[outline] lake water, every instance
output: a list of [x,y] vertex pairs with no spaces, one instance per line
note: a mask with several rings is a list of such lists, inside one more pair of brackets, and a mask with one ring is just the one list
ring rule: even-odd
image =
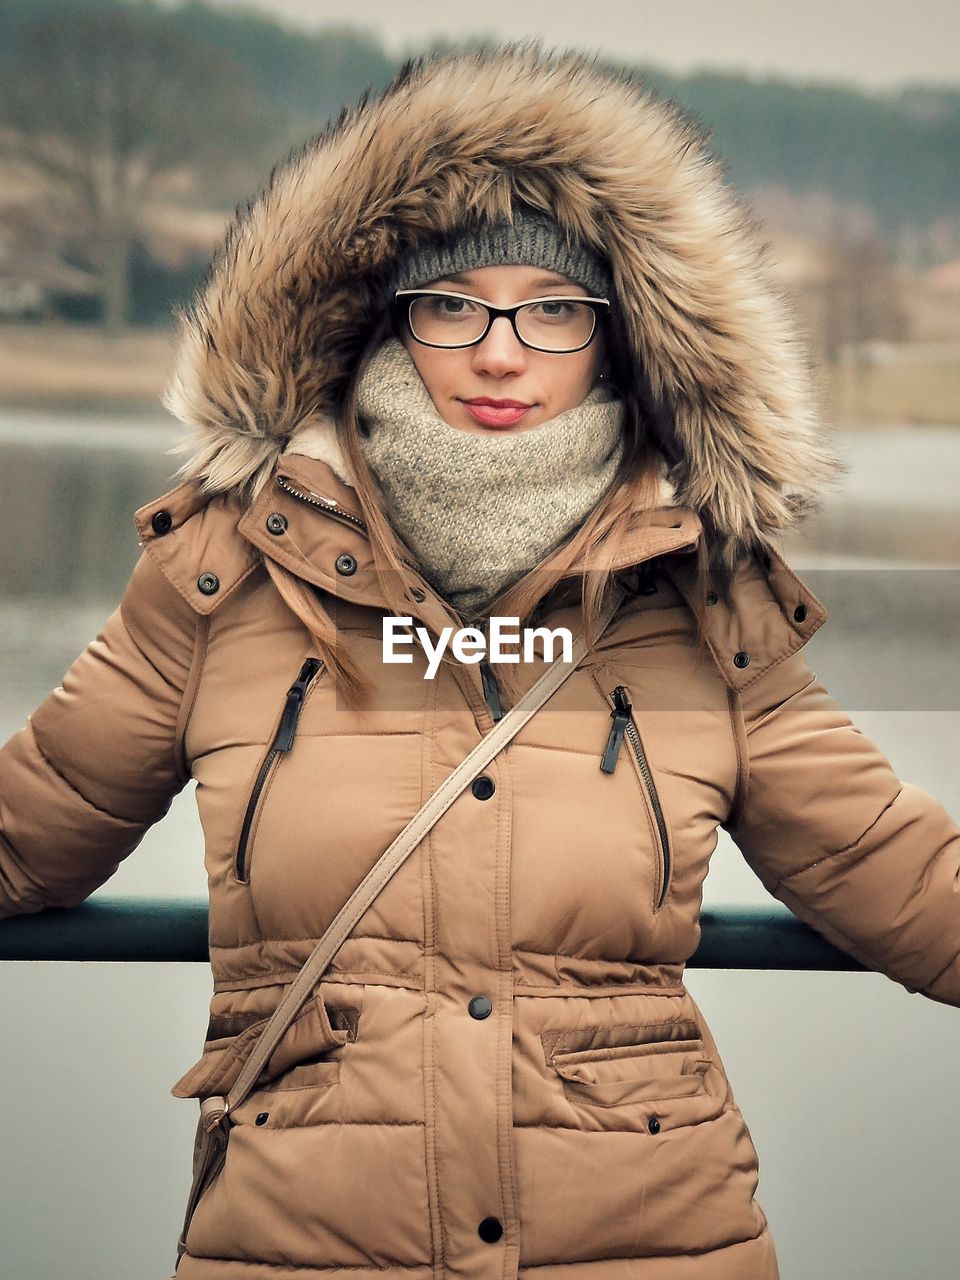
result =
[[[759,1200],[771,1223],[785,1280],[954,1280],[960,1239],[954,1206],[960,1182],[960,1110],[956,1102],[956,1064],[960,1057],[960,1011],[912,995],[878,974],[756,973],[690,970],[687,984],[710,1022],[761,1158]],[[169,1277],[187,1189],[195,1116],[194,1104],[172,1099],[167,1090],[201,1050],[211,983],[206,965],[6,964],[0,985],[5,1048],[0,1064],[3,1112],[1,1280],[124,1280]],[[822,512],[784,545],[789,562],[829,610],[831,618],[805,649],[812,667],[904,779],[928,790],[960,821],[960,680],[957,659],[960,623],[960,430],[911,427],[838,436],[853,470],[842,492],[827,497]],[[166,452],[178,437],[167,422],[0,412],[0,543],[5,551],[0,579],[0,742],[17,730],[111,613],[139,552],[132,510],[170,488],[177,461]],[[190,785],[98,896],[138,894],[205,896],[202,839]],[[706,888],[705,903],[770,901],[722,831]]]

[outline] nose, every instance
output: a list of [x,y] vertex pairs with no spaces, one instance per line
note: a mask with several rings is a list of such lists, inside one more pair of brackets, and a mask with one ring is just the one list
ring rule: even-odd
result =
[[475,372],[486,373],[499,377],[524,371],[527,363],[526,349],[516,336],[508,317],[500,316],[494,320],[485,338],[473,348],[472,364]]

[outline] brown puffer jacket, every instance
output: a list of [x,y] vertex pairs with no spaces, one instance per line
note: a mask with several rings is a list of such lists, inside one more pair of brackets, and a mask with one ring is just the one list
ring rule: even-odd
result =
[[[193,1099],[227,1090],[241,1056],[338,910],[384,849],[493,724],[477,665],[444,666],[430,682],[418,647],[411,666],[381,662],[382,603],[363,516],[327,418],[366,316],[367,286],[406,234],[450,222],[471,182],[478,191],[501,164],[540,182],[570,219],[600,218],[635,344],[675,436],[674,501],[633,513],[618,575],[632,590],[598,648],[440,820],[361,919],[234,1118],[226,1164],[200,1199],[178,1274],[181,1280],[304,1280],[342,1270],[427,1280],[539,1277],[548,1280],[774,1280],[778,1264],[756,1191],[758,1160],[711,1035],[682,978],[698,942],[701,889],[721,825],[774,895],[843,949],[915,992],[960,1005],[960,830],[933,796],[901,780],[812,673],[801,650],[827,614],[778,553],[742,557],[731,595],[704,608],[710,654],[696,660],[693,550],[709,522],[722,535],[783,528],[826,468],[785,318],[763,276],[750,233],[691,129],[667,106],[573,58],[549,60],[530,49],[415,69],[296,158],[237,222],[185,327],[173,407],[200,432],[183,484],[136,513],[144,550],[116,613],[0,755],[0,916],[77,903],[107,879],[192,777],[205,833],[214,989],[204,1053],[172,1090]],[[362,712],[340,700],[301,620],[280,595],[269,562],[315,588],[375,692]],[[411,612],[434,636],[459,621],[427,583],[410,573]],[[577,629],[574,595],[561,584],[544,603],[541,625]],[[600,768],[618,705],[628,717],[618,755]],[[521,667],[528,687],[543,666]]]

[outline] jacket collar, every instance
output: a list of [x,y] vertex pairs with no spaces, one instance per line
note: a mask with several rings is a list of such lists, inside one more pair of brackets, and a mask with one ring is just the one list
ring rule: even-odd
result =
[[[337,599],[382,609],[385,605],[373,565],[369,541],[362,529],[355,492],[329,463],[290,452],[277,468],[274,480],[248,508],[223,499],[209,504],[193,482],[186,482],[136,511],[142,545],[185,599],[201,614],[209,614],[231,595],[266,554]],[[825,607],[772,547],[736,579],[728,608],[707,608],[704,621],[708,645],[726,684],[740,693],[769,668],[802,647],[828,617]],[[620,570],[627,586],[634,567],[655,556],[694,549],[703,529],[697,515],[688,508],[666,505],[632,513]],[[445,601],[411,568],[409,587],[423,592],[423,600],[411,596],[411,614],[437,638],[445,627],[457,624]],[[678,555],[670,557],[668,574],[695,614],[700,614],[694,556]],[[191,520],[190,551],[185,555],[175,531]],[[200,590],[199,581],[214,570],[220,586],[212,595]],[[776,606],[775,620],[770,617],[768,602]]]
[[711,607],[710,601],[702,612],[693,562],[681,558],[670,563],[669,576],[692,610],[703,622],[707,645],[726,684],[737,693],[741,693],[770,668],[783,661],[802,647],[829,617],[822,603],[788,565],[776,548],[771,547],[761,555],[751,555],[732,584],[729,599],[725,607]]
[[[385,607],[360,506],[354,488],[343,478],[347,471],[339,450],[330,454],[333,462],[289,450],[282,456],[269,483],[241,517],[237,528],[247,543],[303,579],[341,599],[378,608]],[[664,505],[658,508],[633,510],[615,570],[632,571],[646,560],[672,551],[693,550],[703,529],[696,512],[676,505]],[[447,604],[411,563],[408,588],[411,592],[411,610],[437,635],[443,626],[460,625]],[[568,584],[586,569],[585,561],[579,559],[561,582]],[[412,592],[423,592],[422,602]]]

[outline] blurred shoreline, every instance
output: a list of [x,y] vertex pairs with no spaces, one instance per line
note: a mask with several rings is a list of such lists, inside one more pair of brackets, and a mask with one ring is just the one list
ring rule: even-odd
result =
[[[34,323],[0,323],[0,408],[144,417],[159,421],[166,416],[160,398],[173,367],[176,338],[175,327],[133,328],[113,339],[94,326],[58,322]],[[825,420],[847,430],[870,430],[892,426],[956,426],[960,418],[960,346],[916,342],[875,346],[857,361],[849,351],[842,363],[818,366],[816,373]]]
[[91,412],[161,418],[165,412],[159,399],[172,369],[176,334],[173,327],[133,328],[118,338],[109,338],[97,327],[62,323],[6,323],[0,326],[0,405],[7,408]]

